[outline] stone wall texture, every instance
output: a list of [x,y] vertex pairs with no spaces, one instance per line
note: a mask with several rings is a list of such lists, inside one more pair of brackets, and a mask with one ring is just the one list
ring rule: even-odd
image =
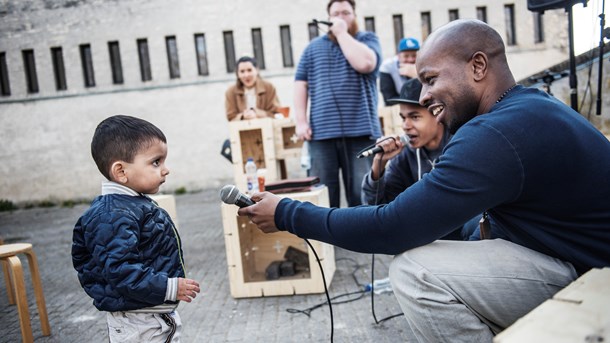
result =
[[[224,109],[224,92],[235,80],[235,75],[226,71],[223,31],[233,31],[236,55],[252,54],[251,28],[261,28],[266,68],[260,72],[263,77],[275,84],[282,105],[292,106],[293,80],[296,67],[283,66],[279,26],[289,25],[291,33],[291,48],[295,65],[309,40],[308,25],[313,18],[326,19],[326,1],[229,0],[221,2],[209,0],[5,0],[0,7],[0,52],[6,60],[11,94],[0,97],[0,197],[17,203],[46,200],[89,199],[99,193],[101,177],[90,156],[89,145],[95,127],[102,119],[115,114],[129,114],[149,120],[163,130],[168,138],[170,175],[161,192],[169,192],[184,186],[188,191],[220,186],[232,180],[233,167],[220,154],[221,143],[229,134]],[[395,54],[393,16],[401,14],[405,35],[422,39],[420,12],[430,12],[433,29],[448,22],[448,9],[457,9],[461,18],[474,18],[481,1],[467,0],[456,2],[441,1],[359,0],[356,9],[360,26],[364,29],[364,18],[374,18],[376,31],[381,41],[384,59]],[[508,47],[509,62],[518,80],[567,59],[567,19],[563,10],[548,10],[543,17],[546,42],[534,44],[533,17],[525,0],[515,0],[517,45]],[[61,46],[66,70],[67,90],[56,91],[50,50]],[[22,50],[34,50],[39,91],[33,94],[27,92]],[[153,80],[146,82],[141,81],[136,39],[148,39]],[[85,88],[79,49],[81,44],[91,44],[96,85]],[[124,79],[124,84],[113,85],[108,47],[110,41],[119,41]],[[489,23],[505,37],[504,1],[485,1]],[[197,75],[194,34],[205,34],[209,75]],[[169,78],[166,36],[176,36],[181,78]],[[290,175],[303,175],[297,163],[290,164]]]

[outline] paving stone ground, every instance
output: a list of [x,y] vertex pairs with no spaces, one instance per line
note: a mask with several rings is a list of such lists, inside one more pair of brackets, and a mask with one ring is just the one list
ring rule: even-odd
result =
[[[183,342],[330,342],[331,331],[329,308],[324,306],[312,311],[309,316],[301,313],[289,313],[287,309],[305,309],[327,301],[324,294],[315,294],[236,299],[230,295],[223,230],[217,189],[207,189],[200,192],[176,196],[177,214],[189,277],[198,280],[203,288],[200,294],[192,303],[183,303],[177,308],[183,320]],[[22,258],[30,311],[35,342],[45,343],[58,342],[64,343],[75,342],[107,342],[105,314],[97,310],[79,285],[70,257],[73,224],[89,205],[78,205],[72,208],[44,208],[22,209],[10,212],[0,212],[0,234],[6,243],[31,242],[37,254],[52,333],[48,338],[42,336],[26,258]],[[333,306],[334,324],[334,342],[403,342],[407,340],[404,330],[405,323],[402,315],[376,325],[372,314],[370,293],[365,293],[361,299]],[[335,247],[337,269],[329,289],[331,298],[362,289],[359,284],[370,283],[372,255],[355,253]],[[0,342],[21,342],[21,335],[16,306],[9,306],[3,273],[0,287]],[[401,312],[393,293],[374,295],[375,313],[378,320]],[[375,277],[385,279],[391,256],[375,255]],[[332,301],[337,302],[347,299],[343,297]]]

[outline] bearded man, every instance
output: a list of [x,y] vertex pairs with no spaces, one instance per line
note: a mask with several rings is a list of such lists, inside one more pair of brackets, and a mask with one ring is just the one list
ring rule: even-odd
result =
[[[311,158],[311,168],[307,174],[318,177],[329,188],[330,207],[340,207],[340,195],[339,172],[341,170],[348,206],[361,205],[361,188],[360,183],[370,164],[370,160],[354,158],[360,150],[375,143],[376,139],[382,135],[377,112],[378,100],[377,79],[380,62],[381,50],[378,38],[374,33],[359,31],[356,19],[354,0],[330,0],[327,6],[329,21],[328,33],[311,41],[302,54],[295,77],[294,106],[296,121],[296,132],[300,139],[309,141],[309,151]],[[307,113],[308,99],[311,107],[308,120]]]

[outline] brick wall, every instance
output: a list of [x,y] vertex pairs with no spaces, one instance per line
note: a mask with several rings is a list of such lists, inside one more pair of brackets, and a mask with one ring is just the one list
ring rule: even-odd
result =
[[[99,193],[100,176],[90,156],[89,145],[94,128],[105,117],[115,114],[127,114],[139,116],[159,126],[167,134],[169,149],[168,163],[172,173],[162,191],[170,192],[182,186],[190,190],[220,186],[232,179],[232,167],[219,155],[221,143],[228,135],[223,96],[225,89],[235,81],[235,75],[226,71],[222,31],[233,30],[237,56],[252,53],[251,28],[262,29],[266,68],[260,73],[277,87],[282,104],[292,106],[292,87],[295,68],[282,66],[279,25],[290,25],[293,57],[296,65],[301,52],[309,41],[307,25],[313,18],[326,19],[326,1],[295,0],[291,1],[260,0],[256,1],[232,0],[221,2],[210,0],[138,0],[38,1],[8,0],[0,11],[0,53],[4,53],[9,71],[11,96],[0,96],[0,183],[0,198],[17,202],[50,199],[90,198]],[[479,2],[472,0],[460,1],[459,6],[443,1],[359,0],[356,9],[360,26],[364,29],[364,17],[374,17],[376,30],[381,42],[384,59],[395,53],[392,15],[402,14],[405,35],[421,38],[420,11],[430,11],[433,29],[447,22],[449,8],[457,8],[462,18],[475,16]],[[544,15],[547,43],[533,44],[532,13],[527,11],[525,0],[515,1],[518,46],[509,48],[509,60],[518,79],[567,58],[564,25],[556,25],[566,19],[562,11],[549,11]],[[25,49],[34,49],[39,87],[38,93],[28,95],[21,52]],[[96,85],[89,88],[84,86],[79,49],[80,44],[91,44]],[[56,91],[50,47],[62,47],[68,90]],[[108,48],[108,41],[119,41],[125,83],[113,85]],[[153,80],[141,82],[136,42],[140,37],[148,40]],[[205,33],[210,75],[197,75],[194,35],[198,33]],[[165,36],[176,36],[181,78],[170,80],[165,42]],[[489,23],[504,35],[503,1],[495,0],[486,3]],[[299,174],[298,162],[291,172]]]

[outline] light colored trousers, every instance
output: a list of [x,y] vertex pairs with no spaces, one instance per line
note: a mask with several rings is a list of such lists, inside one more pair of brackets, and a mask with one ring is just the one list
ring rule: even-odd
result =
[[182,326],[181,319],[176,310],[168,314],[150,313],[116,312],[107,312],[107,321],[109,332],[109,340],[111,343],[118,342],[130,343],[143,342],[153,342],[157,343],[166,342],[180,342]]
[[390,278],[392,286],[413,335],[412,342],[491,342],[494,335],[506,328],[577,278],[577,274],[571,264],[501,239],[476,241],[436,241],[428,245],[413,249],[396,256],[390,265]]

